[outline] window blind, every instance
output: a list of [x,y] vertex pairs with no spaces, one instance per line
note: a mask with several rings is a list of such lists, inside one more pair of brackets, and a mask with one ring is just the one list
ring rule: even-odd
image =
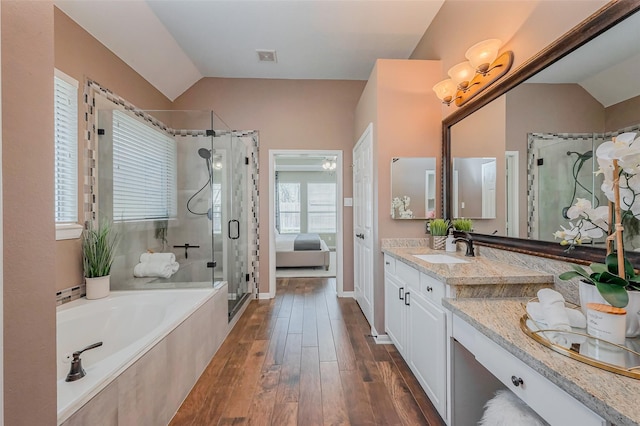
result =
[[153,129],[120,111],[114,111],[113,116],[113,208],[114,220],[123,221],[172,218],[176,216],[177,208],[177,147],[174,139],[158,130]]
[[55,223],[76,223],[78,218],[78,180],[77,176],[78,164],[77,158],[78,144],[78,137],[77,86],[66,81],[56,76],[54,80],[54,121],[55,166],[54,189],[55,205]]
[[336,233],[337,212],[336,203],[336,183],[308,183],[307,188],[308,196],[307,194],[308,206],[307,210],[308,218],[308,232],[319,233]]

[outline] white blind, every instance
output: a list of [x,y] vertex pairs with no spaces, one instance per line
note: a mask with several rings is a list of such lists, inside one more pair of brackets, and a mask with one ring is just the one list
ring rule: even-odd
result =
[[55,176],[54,180],[55,190],[55,223],[76,223],[78,215],[77,196],[78,187],[77,172],[78,168],[77,155],[78,148],[77,99],[77,86],[70,83],[56,76],[54,81],[55,159]]
[[319,233],[336,233],[337,212],[336,205],[336,183],[308,183],[307,188],[307,194],[308,206],[307,210],[308,218],[308,232]]
[[118,221],[156,219],[166,219],[176,216],[177,206],[177,149],[175,139],[142,123],[120,111],[114,111],[113,116],[113,208],[114,220]]

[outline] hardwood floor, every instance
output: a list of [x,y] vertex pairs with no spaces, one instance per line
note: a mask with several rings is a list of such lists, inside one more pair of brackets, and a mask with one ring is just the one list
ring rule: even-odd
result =
[[285,278],[277,280],[277,298],[270,300],[253,300],[206,369],[171,422],[172,426],[193,425],[439,425],[444,424],[408,367],[393,345],[377,345],[370,335],[370,328],[355,300],[335,297],[335,280],[331,278]]

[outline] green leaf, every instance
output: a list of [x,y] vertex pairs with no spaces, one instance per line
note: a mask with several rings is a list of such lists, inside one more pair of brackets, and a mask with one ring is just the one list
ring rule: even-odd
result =
[[[618,274],[618,260],[616,251],[611,253],[611,254],[607,255],[606,259],[606,263],[608,271],[614,274]],[[626,277],[636,277],[635,271],[632,264],[624,257],[624,269]]]
[[596,285],[599,292],[604,299],[610,304],[615,307],[623,308],[627,306],[629,302],[628,294],[624,287],[618,285],[614,285],[606,283],[597,282]]
[[596,283],[604,283],[619,286],[624,288],[628,285],[628,281],[622,278],[615,274],[608,272],[603,272],[600,276]]
[[592,263],[590,266],[591,270],[595,273],[598,273],[607,272],[608,270],[606,265],[601,263]]
[[584,278],[591,283],[594,284],[591,276],[585,269],[580,266],[571,264],[571,266],[575,271],[570,271],[560,274],[559,277],[562,280],[569,280],[573,278],[580,277]]

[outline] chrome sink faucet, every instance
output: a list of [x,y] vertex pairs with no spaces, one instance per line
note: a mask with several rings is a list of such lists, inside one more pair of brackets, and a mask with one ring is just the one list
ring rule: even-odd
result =
[[465,256],[471,257],[475,257],[475,254],[473,244],[473,240],[471,236],[466,232],[462,232],[463,237],[459,237],[454,240],[455,243],[462,242],[466,244],[466,251]]

